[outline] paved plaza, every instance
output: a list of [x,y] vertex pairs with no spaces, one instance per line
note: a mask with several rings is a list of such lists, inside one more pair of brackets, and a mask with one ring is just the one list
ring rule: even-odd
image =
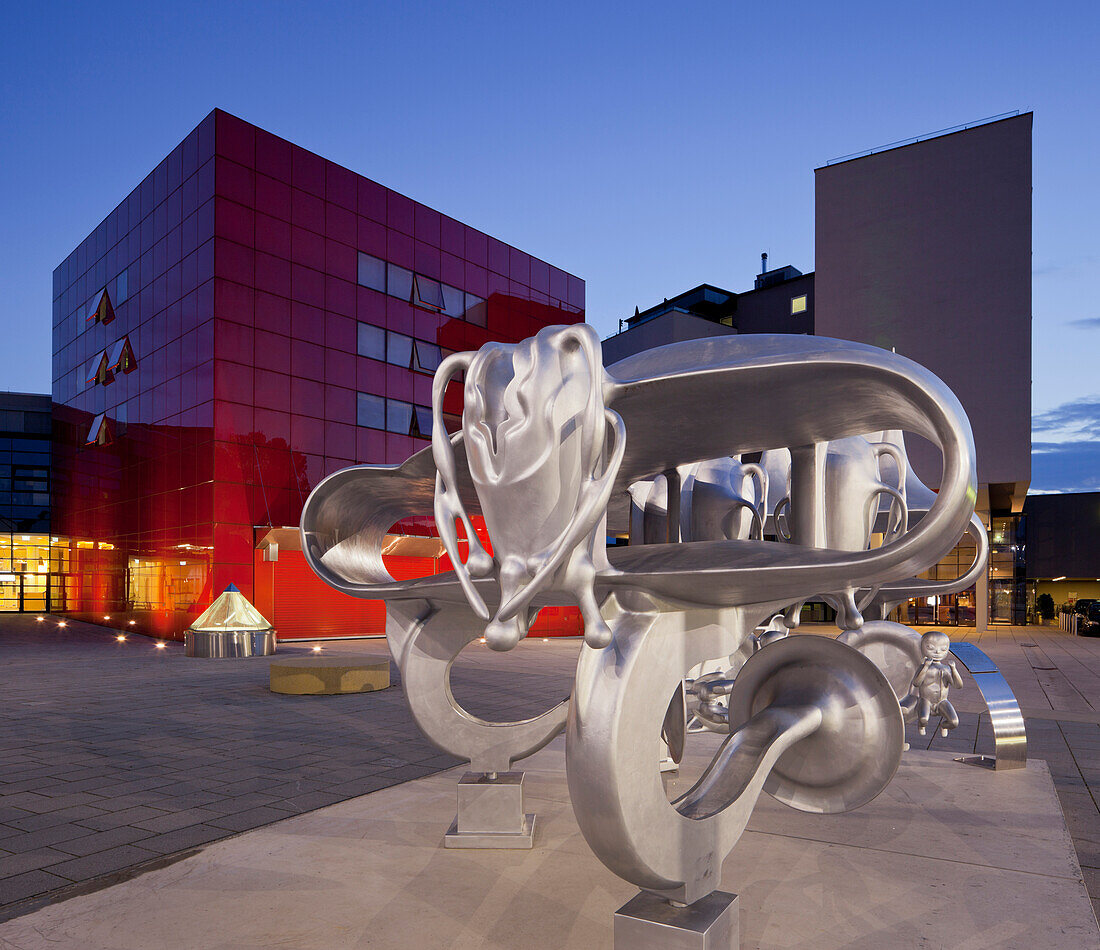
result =
[[[268,660],[191,660],[174,643],[161,650],[144,637],[115,641],[115,630],[13,615],[0,620],[0,674],[5,702],[0,712],[0,920],[179,860],[210,842],[458,765],[423,739],[408,714],[399,687],[379,693],[329,697],[277,696],[266,690]],[[1100,640],[1071,637],[1052,627],[1001,627],[980,635],[966,629],[955,632],[980,645],[1000,666],[1016,692],[1028,722],[1029,757],[1047,760],[1095,909],[1100,900]],[[494,654],[476,643],[459,658],[453,675],[456,697],[475,713],[490,719],[515,719],[540,711],[568,694],[579,641],[528,641],[510,654]],[[943,751],[992,751],[992,742],[978,692],[970,683],[952,697],[961,714],[961,727],[947,739],[909,735],[914,747]],[[383,641],[354,641],[323,646],[327,655],[384,651]],[[282,654],[309,650],[303,645],[282,646]],[[833,629],[809,627],[806,632],[836,633]],[[1002,776],[982,772],[992,784]]]
[[[71,621],[62,629],[53,618],[39,624],[32,615],[0,618],[0,867],[0,919],[144,869],[208,842],[457,765],[457,759],[437,751],[417,730],[405,705],[395,665],[389,691],[341,696],[273,695],[267,688],[269,659],[203,660],[186,658],[177,642],[159,651],[152,640],[138,636],[117,643],[114,630]],[[484,718],[510,720],[537,713],[569,694],[577,641],[525,644],[513,654],[491,657],[493,670],[486,670],[487,649],[476,644],[457,662],[453,678],[456,696]],[[324,644],[324,655],[386,651],[384,639]],[[309,652],[309,646],[280,644],[280,655]]]

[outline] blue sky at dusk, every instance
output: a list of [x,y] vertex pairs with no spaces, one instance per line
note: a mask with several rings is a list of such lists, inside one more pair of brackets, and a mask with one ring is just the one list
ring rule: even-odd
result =
[[215,105],[564,268],[587,280],[588,319],[606,336],[620,318],[703,281],[739,290],[749,288],[764,249],[772,264],[814,269],[813,168],[834,157],[1012,110],[1034,111],[1034,329],[1035,489],[1100,489],[1100,180],[1099,69],[1100,13],[1093,3],[794,3],[470,4],[368,2],[139,4],[107,1],[96,4],[6,4],[0,18],[3,75],[0,102],[0,327],[5,343],[2,389],[49,391],[51,270]]

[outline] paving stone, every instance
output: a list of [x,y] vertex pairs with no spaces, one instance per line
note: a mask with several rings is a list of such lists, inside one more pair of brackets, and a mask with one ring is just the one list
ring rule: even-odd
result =
[[127,825],[106,831],[87,834],[56,843],[55,848],[75,856],[85,856],[143,840],[152,836],[154,832]]
[[66,886],[71,883],[63,878],[41,870],[34,870],[29,872],[8,877],[0,878],[0,905],[11,903],[51,891]]
[[26,872],[55,864],[71,856],[61,851],[46,847],[41,847],[31,850],[14,853],[4,858],[0,858],[0,878],[17,875]]
[[198,824],[179,829],[163,834],[153,836],[142,841],[142,848],[162,854],[170,854],[195,847],[223,838],[227,836],[227,829],[203,824]]
[[85,880],[140,864],[159,856],[154,852],[131,845],[126,845],[96,852],[83,857],[75,858],[65,855],[69,859],[49,866],[49,872],[76,882]]
[[288,811],[267,807],[260,807],[212,819],[206,823],[213,827],[220,827],[231,831],[238,832],[258,827],[288,817]]

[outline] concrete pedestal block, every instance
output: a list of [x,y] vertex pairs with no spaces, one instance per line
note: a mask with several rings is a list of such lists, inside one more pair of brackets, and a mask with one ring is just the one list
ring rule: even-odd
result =
[[739,909],[738,896],[717,890],[689,905],[676,905],[644,890],[622,906],[614,915],[614,950],[739,950]]
[[458,813],[444,839],[445,848],[490,848],[529,849],[533,846],[535,815],[524,813],[524,771],[509,771],[490,776],[483,773],[466,772],[458,784]]
[[353,657],[312,657],[272,662],[269,668],[269,685],[272,692],[297,695],[325,695],[362,692],[385,689],[390,686],[390,657],[380,655],[362,655]]

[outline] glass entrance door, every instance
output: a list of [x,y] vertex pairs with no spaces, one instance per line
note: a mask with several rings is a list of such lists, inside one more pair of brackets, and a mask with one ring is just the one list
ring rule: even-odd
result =
[[0,612],[16,612],[20,610],[20,594],[21,590],[20,575],[16,574],[0,574]]
[[22,582],[22,600],[21,609],[26,612],[46,613],[48,607],[47,594],[47,584],[48,576],[41,574],[25,574],[21,576]]

